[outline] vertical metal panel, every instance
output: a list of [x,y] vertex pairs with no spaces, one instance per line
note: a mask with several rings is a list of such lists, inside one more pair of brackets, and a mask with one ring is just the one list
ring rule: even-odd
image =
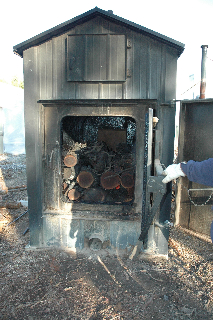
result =
[[177,66],[177,59],[174,54],[174,52],[172,49],[168,48],[167,47],[166,54],[166,66],[165,85],[165,100],[167,101],[171,101],[172,99],[176,99],[176,84]]
[[46,84],[46,96],[48,100],[51,96],[52,98],[52,78],[53,80],[52,67],[53,63],[52,62],[52,41],[50,41],[46,43],[46,49],[45,62],[44,62],[46,65],[46,76],[45,78],[47,83]]
[[200,92],[200,99],[205,99],[206,87],[206,71],[207,55],[207,51],[208,45],[203,45],[201,46],[202,50],[202,54],[201,67],[201,75]]
[[109,96],[110,98],[111,99],[121,99],[122,97],[122,88],[123,88],[122,84],[114,84],[110,83],[104,84],[103,82],[102,87],[102,95],[100,95],[100,99],[102,97],[104,99],[108,99]]
[[109,38],[109,51],[110,49],[109,56],[109,69],[110,73],[107,79],[107,80],[122,81],[126,80],[126,37],[123,35],[110,35]]
[[182,145],[179,146],[181,157],[180,161],[188,161],[190,160],[201,161],[212,157],[213,153],[213,138],[212,140],[213,132],[212,124],[213,114],[213,101],[209,102],[195,101],[196,102],[186,103],[187,104],[182,103],[181,109],[181,117],[184,119],[185,125],[184,131],[182,132],[183,136]]
[[24,52],[24,72],[25,88],[24,92],[25,110],[25,135],[26,157],[27,180],[28,190],[28,206],[30,230],[30,242],[32,246],[42,246],[42,201],[43,190],[42,167],[42,135],[43,129],[41,121],[42,115],[42,106],[38,107],[37,103],[39,96],[39,77],[37,48],[33,47]]
[[146,76],[147,72],[147,41],[146,37],[142,37],[141,35],[141,42],[140,40],[141,45],[140,58],[140,95],[142,99],[143,99],[147,98],[146,94],[147,90]]
[[[40,96],[47,96],[47,66],[46,49],[46,44],[44,44],[38,47],[38,63],[39,77],[39,81],[40,87],[39,85],[40,91]],[[45,64],[44,62],[45,60]]]
[[62,58],[63,58],[62,53],[62,45],[64,45],[63,38],[61,37],[57,37],[52,40],[53,42],[53,98],[58,99],[64,98],[63,97],[63,87],[64,77],[61,76],[64,74],[64,70],[62,62],[63,61]]
[[89,35],[91,36],[85,36],[85,41],[86,45],[85,50],[85,61],[83,61],[83,66],[85,62],[85,78],[84,80],[90,81],[97,80],[101,80],[105,81],[107,78],[107,37],[105,36],[95,36]]
[[59,206],[59,202],[60,196],[58,193],[60,188],[60,165],[58,162],[60,150],[60,143],[59,145],[60,137],[60,119],[58,119],[58,111],[53,108],[47,108],[44,113],[45,119],[45,159],[44,168],[45,172],[44,187],[45,191],[46,189],[45,196],[45,202],[48,207],[54,208]]
[[85,64],[85,50],[86,52],[85,43],[85,36],[74,36],[74,34],[71,39],[69,35],[68,39],[68,51],[67,72],[68,80],[71,81],[84,81],[85,79],[84,62]]
[[133,95],[136,96],[140,97],[143,99],[147,98],[146,97],[146,88],[147,84],[146,83],[147,61],[147,45],[146,38],[136,34],[133,33],[128,35],[128,40],[132,41],[131,42],[131,48],[128,49],[127,52],[128,55],[132,55],[132,65],[129,70],[132,70],[132,87]]
[[99,85],[97,83],[93,84],[89,83],[87,84],[82,84],[84,85],[79,84],[78,87],[78,91],[76,97],[78,99],[87,99],[88,96],[95,98],[93,99],[98,99],[99,97]]
[[[213,153],[213,142],[212,138],[213,134],[212,120],[213,116],[213,99],[208,100],[198,100],[184,101],[181,103],[180,116],[180,133],[178,150],[179,152],[178,162],[191,160],[198,161],[202,161],[212,157]],[[193,229],[198,232],[204,233],[208,235],[210,234],[210,226],[212,219],[212,201],[208,202],[205,206],[194,206],[190,201],[188,193],[188,189],[198,189],[197,194],[193,199],[196,204],[203,205],[210,195],[209,191],[205,191],[206,186],[190,181],[186,178],[182,178],[178,183],[178,189],[176,203],[176,223],[184,227]],[[193,196],[192,190],[189,194]]]
[[150,49],[151,44],[152,43],[148,42],[147,49],[147,63],[146,80],[146,85],[147,83],[146,90],[146,98],[149,99],[150,99],[151,87],[151,56],[150,58],[151,52],[150,54],[151,49],[151,47]]
[[[159,86],[158,99],[163,102],[166,101],[165,98],[165,94],[166,90],[165,86],[166,68],[166,47],[167,46],[163,45],[161,47],[161,66],[159,78],[160,83]],[[176,86],[176,82],[172,84]],[[176,72],[176,70],[173,71]]]
[[160,56],[161,58],[161,54],[160,50],[161,46],[160,44],[153,41],[150,46],[150,56],[149,54],[150,60],[150,72],[149,76],[150,86],[149,88],[150,92],[149,96],[151,100],[152,99],[158,97],[158,89],[159,91],[158,82],[159,77],[160,79],[159,66],[161,61]]
[[52,41],[50,41],[43,44],[41,44],[38,48],[38,70],[39,74],[38,85],[38,90],[39,97],[46,97],[46,99],[49,99],[53,97],[53,74],[52,47]]

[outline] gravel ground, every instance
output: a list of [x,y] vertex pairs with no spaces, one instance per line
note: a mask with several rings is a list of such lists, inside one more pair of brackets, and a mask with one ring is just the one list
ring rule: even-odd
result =
[[[210,238],[179,227],[171,228],[169,243],[169,260],[157,258],[148,259],[140,255],[134,262],[123,256],[109,255],[103,251],[92,252],[88,250],[86,254],[57,250],[45,250],[29,251],[25,248],[29,241],[29,232],[25,233],[28,227],[28,215],[24,206],[16,209],[0,208],[1,220],[6,221],[0,235],[0,319],[70,319],[75,320],[86,319],[90,320],[101,319],[157,319],[175,320],[184,319],[213,319],[213,247]],[[27,191],[20,188],[16,189],[9,188],[26,185],[26,177],[25,156],[0,155],[0,180],[4,181],[9,189],[6,195],[1,196],[1,201],[13,202],[27,199]],[[8,224],[24,213],[22,217],[12,224]]]

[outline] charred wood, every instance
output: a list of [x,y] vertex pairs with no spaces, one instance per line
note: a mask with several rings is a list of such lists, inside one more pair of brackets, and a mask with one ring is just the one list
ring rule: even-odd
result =
[[132,173],[127,172],[123,172],[121,175],[121,185],[125,188],[132,188],[134,185],[134,178]]
[[85,190],[84,194],[82,198],[82,200],[89,202],[103,202],[105,199],[106,194],[105,194],[104,190],[103,190],[99,188],[90,188],[86,190]]
[[77,179],[77,181],[80,186],[80,187],[84,188],[88,188],[93,184],[94,180],[93,174],[91,172],[87,171],[81,171],[78,176]]
[[105,172],[101,175],[101,186],[105,189],[113,189],[117,187],[120,183],[120,178],[118,174],[117,174],[113,171],[110,170]]

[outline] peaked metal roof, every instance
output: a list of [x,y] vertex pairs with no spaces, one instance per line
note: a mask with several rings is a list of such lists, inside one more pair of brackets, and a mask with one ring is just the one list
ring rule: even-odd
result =
[[90,10],[63,23],[56,26],[33,37],[21,43],[14,46],[13,49],[14,53],[18,54],[19,56],[23,57],[23,51],[33,46],[38,45],[51,39],[52,37],[57,36],[66,32],[70,29],[91,19],[97,16],[101,16],[113,22],[121,24],[129,28],[162,42],[177,49],[179,57],[184,50],[185,45],[182,43],[172,39],[157,32],[151,30],[147,28],[125,19],[113,14],[111,10],[105,11],[97,7]]

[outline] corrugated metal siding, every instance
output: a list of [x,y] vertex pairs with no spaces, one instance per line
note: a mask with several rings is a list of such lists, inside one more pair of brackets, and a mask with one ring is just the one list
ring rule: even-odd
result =
[[[67,33],[52,39],[52,40],[24,52],[24,59],[28,51],[32,52],[32,50],[37,51],[37,56],[36,67],[38,78],[38,89],[37,93],[38,99],[116,99],[157,99],[162,102],[167,102],[175,98],[176,83],[177,51],[169,47],[162,43],[136,32],[122,26],[105,21],[103,18],[97,17],[97,18],[76,27]],[[126,60],[127,76],[126,81],[122,82],[73,82],[67,81],[67,36],[71,34],[94,34],[110,33],[123,34],[127,39],[131,41],[131,48],[127,48],[127,62]],[[26,76],[25,82],[29,81]]]

